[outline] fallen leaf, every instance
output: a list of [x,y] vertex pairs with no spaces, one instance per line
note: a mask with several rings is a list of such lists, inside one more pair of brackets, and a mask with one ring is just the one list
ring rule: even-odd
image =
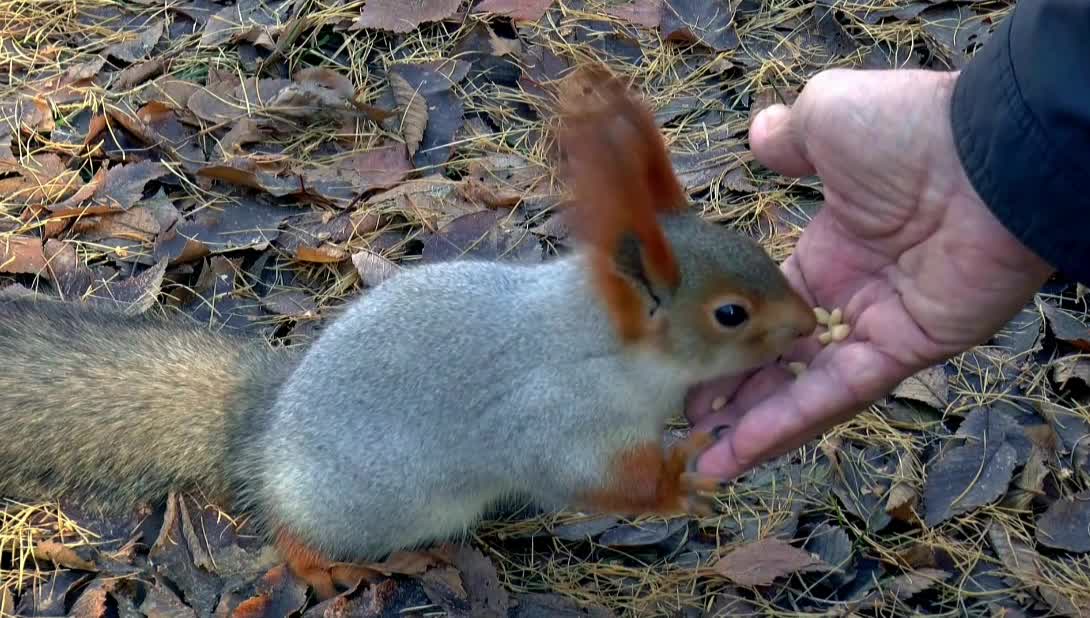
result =
[[611,529],[621,522],[617,517],[601,515],[581,519],[576,521],[554,527],[551,531],[552,535],[562,540],[571,541],[588,541]]
[[317,197],[339,206],[347,206],[356,201],[360,195],[376,189],[385,189],[399,184],[412,170],[405,144],[395,143],[389,145],[334,158],[326,162],[316,164],[298,170],[306,194]]
[[1034,500],[1043,494],[1043,483],[1049,472],[1045,457],[1045,451],[1035,445],[1022,471],[1016,476],[1014,486],[1004,499],[1003,505],[1020,511],[1028,508]]
[[473,13],[488,13],[505,16],[517,21],[536,21],[540,19],[552,4],[554,0],[482,0],[473,9]]
[[891,578],[886,578],[878,583],[878,589],[872,592],[859,602],[855,609],[866,611],[881,607],[884,603],[890,600],[906,600],[919,593],[925,591],[948,578],[950,574],[940,569],[928,568],[902,574]]
[[840,465],[835,468],[836,472],[832,484],[833,491],[847,510],[864,521],[869,531],[874,532],[882,530],[892,522],[890,514],[884,508],[883,499],[886,495],[887,479],[893,471],[892,455],[884,449],[874,446],[861,450],[849,446],[839,451]]
[[666,521],[654,521],[617,525],[607,530],[599,537],[598,542],[602,545],[608,547],[636,547],[654,545],[664,541],[687,527],[687,520],[683,518],[677,518]]
[[46,266],[46,259],[43,253],[43,244],[41,239],[31,236],[0,234],[0,272],[37,274],[42,272]]
[[[444,164],[452,154],[455,136],[464,123],[464,106],[461,98],[451,92],[451,87],[465,74],[457,72],[459,64],[421,64],[399,63],[391,66],[389,72],[403,78],[417,95],[423,95],[427,105],[428,117],[426,126],[417,151],[412,158],[413,165],[418,168],[430,168]],[[386,120],[384,125],[393,130],[402,125],[400,116]],[[392,92],[383,96],[393,97]]]
[[338,263],[349,258],[348,252],[338,247],[330,245],[324,244],[315,247],[305,246],[301,246],[297,247],[293,255],[294,259],[301,262],[318,263]]
[[237,606],[231,614],[232,618],[256,618],[293,615],[305,607],[307,600],[307,585],[292,574],[285,564],[280,564],[267,572],[257,584],[254,595]]
[[167,175],[170,171],[159,162],[144,161],[137,163],[117,165],[109,169],[105,175],[102,184],[98,186],[90,198],[90,205],[107,207],[112,209],[127,210],[134,206],[143,196],[143,190],[147,183]]
[[94,581],[81,592],[73,604],[68,616],[72,618],[106,618],[110,615],[107,603],[109,595],[107,588],[113,583],[99,579]]
[[399,130],[404,140],[410,157],[414,156],[423,137],[428,120],[428,113],[427,104],[423,96],[416,91],[402,76],[396,73],[391,73],[389,77],[390,85],[397,103],[402,110]]
[[985,17],[975,13],[970,5],[943,5],[928,7],[918,13],[918,22],[922,25],[924,32],[938,43],[938,51],[951,60],[951,68],[959,68],[969,61],[971,55],[968,49],[988,34],[988,25]]
[[829,576],[840,582],[847,582],[852,576],[849,570],[853,560],[852,551],[852,543],[843,528],[825,523],[817,525],[806,541],[805,548],[807,552],[815,555],[833,571]]
[[1086,356],[1073,355],[1058,359],[1050,365],[1052,379],[1058,383],[1061,387],[1066,387],[1068,382],[1072,380],[1081,381],[1084,387],[1090,385],[1090,357]]
[[1032,443],[1022,426],[1011,416],[993,407],[978,407],[972,409],[959,426],[955,433],[957,437],[972,439],[979,442],[994,442],[1005,441],[1015,449],[1016,454],[1015,461],[1016,465],[1021,465],[1027,460],[1033,447]]
[[1049,547],[1079,553],[1090,552],[1090,488],[1069,497],[1056,500],[1037,520],[1036,540]]
[[119,90],[128,90],[142,84],[155,77],[164,73],[168,65],[168,61],[163,58],[155,58],[149,60],[137,63],[119,72],[115,80],[112,85]]
[[282,221],[293,214],[298,214],[298,209],[272,205],[261,201],[239,199],[226,207],[218,208],[208,207],[194,214],[190,219],[181,221],[171,230],[165,231],[158,237],[153,254],[156,260],[167,258],[171,264],[190,261],[211,254],[254,248],[264,248],[279,235],[279,226]]
[[1057,339],[1071,344],[1083,351],[1090,352],[1090,328],[1081,321],[1065,311],[1038,297],[1036,301],[1039,308],[1044,314],[1051,330]]
[[1040,350],[1040,340],[1043,328],[1043,319],[1040,311],[1035,304],[1031,303],[1017,314],[993,336],[991,343],[1001,347],[1013,357],[1017,357]]
[[706,189],[730,171],[743,164],[748,156],[745,152],[745,148],[739,143],[716,144],[712,147],[695,153],[670,153],[671,163],[680,182],[687,192],[691,194]]
[[33,556],[37,559],[49,561],[60,567],[94,572],[98,570],[95,563],[80,556],[73,548],[57,542],[47,541],[40,541],[33,547]]
[[666,0],[660,25],[660,30],[664,38],[669,41],[679,41],[687,43],[700,43],[717,51],[725,51],[735,49],[739,44],[739,39],[734,27],[734,4],[715,0]]
[[248,157],[237,157],[225,162],[209,164],[202,167],[196,172],[199,177],[214,179],[238,186],[263,191],[274,197],[281,197],[300,194],[304,192],[303,182],[297,174],[290,172],[284,175],[280,175],[280,170],[269,170],[264,168],[258,160]]
[[892,392],[892,396],[921,402],[931,406],[941,411],[945,410],[949,396],[948,380],[943,365],[937,365],[925,369],[908,378],[899,384]]
[[[322,602],[310,608],[303,614],[304,618],[344,618],[392,616],[402,615],[394,605],[404,588],[392,579],[387,579],[369,586],[359,586],[348,592]],[[420,605],[427,604],[427,599],[421,599]],[[406,616],[412,612],[404,612]]]
[[1077,607],[1056,589],[1055,585],[1042,577],[1038,554],[1031,546],[1013,535],[997,521],[992,520],[987,531],[988,537],[994,551],[1010,575],[1032,589],[1056,611],[1064,615],[1072,616],[1081,615]]
[[919,492],[915,484],[917,461],[911,454],[902,454],[894,478],[896,479],[891,486],[886,499],[885,508],[886,512],[904,521],[914,518],[912,511],[919,499]]
[[82,187],[83,183],[77,171],[68,169],[58,155],[47,153],[31,157],[28,165],[11,170],[18,175],[0,179],[0,193],[7,202],[31,205],[43,205],[55,203],[70,196]]
[[123,61],[130,63],[135,63],[144,59],[161,38],[164,30],[165,23],[162,19],[154,21],[139,31],[133,31],[117,30],[118,35],[124,36],[126,40],[112,45],[106,49],[106,54]]
[[461,4],[461,0],[369,0],[364,6],[360,16],[349,30],[372,29],[385,30],[398,33],[406,33],[415,29],[422,23],[439,21],[452,16]]
[[160,292],[167,265],[166,259],[161,259],[157,264],[137,275],[108,281],[101,281],[101,285],[96,285],[90,298],[98,305],[110,304],[128,315],[137,315],[145,312],[153,306]]
[[497,570],[491,559],[475,548],[468,545],[457,545],[449,557],[450,561],[459,572],[466,591],[466,597],[469,602],[469,615],[485,617],[506,618],[510,602],[507,592],[498,579]]
[[618,19],[649,28],[658,28],[662,22],[664,11],[664,0],[633,0],[625,4],[612,6],[606,10],[607,14]]
[[139,609],[143,615],[151,617],[190,618],[197,618],[198,615],[194,609],[186,605],[168,587],[161,585],[152,585],[148,587]]
[[91,574],[64,570],[44,574],[41,581],[36,582],[34,586],[27,588],[20,596],[14,615],[19,616],[67,616],[65,601],[68,594],[82,584],[89,578]]
[[800,572],[828,570],[828,566],[815,556],[780,539],[771,537],[743,545],[723,556],[713,567],[716,572],[739,585],[748,586],[762,586],[771,584],[775,579]]
[[271,312],[278,315],[298,318],[303,317],[311,317],[317,315],[317,306],[310,295],[300,290],[279,290],[266,295],[261,298],[261,305]]
[[373,287],[395,275],[399,270],[398,265],[377,253],[364,249],[352,255],[352,261],[364,285],[368,287]]
[[259,2],[250,2],[224,7],[208,19],[201,37],[200,47],[217,47],[225,44],[245,41],[270,50],[275,48],[275,37],[280,31],[279,25],[281,17],[286,17],[287,3],[281,3],[277,7],[273,3]]
[[425,239],[421,255],[422,259],[431,262],[452,260],[468,256],[489,259],[499,259],[533,263],[541,261],[541,249],[539,243],[527,232],[517,232],[504,225],[501,220],[506,215],[500,211],[486,210],[459,217]]
[[950,518],[995,501],[1007,491],[1016,463],[1016,450],[1000,437],[989,436],[987,441],[976,441],[949,449],[939,459],[929,466],[924,491],[925,525],[934,526]]
[[374,196],[365,201],[362,208],[369,212],[397,213],[413,220],[419,221],[430,230],[436,230],[446,226],[459,217],[478,212],[482,209],[463,198],[458,191],[458,183],[442,177],[432,176],[423,178],[409,180]]

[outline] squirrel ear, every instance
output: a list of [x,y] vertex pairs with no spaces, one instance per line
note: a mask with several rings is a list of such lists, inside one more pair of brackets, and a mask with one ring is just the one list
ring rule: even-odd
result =
[[674,172],[662,137],[649,110],[631,94],[624,84],[599,64],[580,68],[564,80],[561,86],[558,143],[564,158],[563,171],[573,193],[572,216],[566,219],[591,252],[593,273],[624,338],[628,340],[639,338],[646,330],[648,318],[639,295],[619,270],[630,272],[633,265],[617,263],[629,252],[620,251],[627,235],[634,237],[645,279],[654,289],[674,291],[680,283],[680,269],[658,220],[660,214],[681,211],[687,204],[686,196]]

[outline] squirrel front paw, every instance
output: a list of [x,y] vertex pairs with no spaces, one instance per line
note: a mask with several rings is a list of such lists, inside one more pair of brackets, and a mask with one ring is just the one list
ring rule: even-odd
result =
[[594,511],[631,515],[671,515],[684,514],[703,517],[716,515],[714,498],[705,494],[719,491],[724,485],[719,479],[696,472],[697,458],[717,440],[713,433],[695,432],[664,450],[661,443],[649,443],[628,449],[616,455],[612,468],[606,475],[607,485],[587,492],[582,497],[582,503]]
[[677,483],[676,492],[679,510],[700,517],[709,517],[716,514],[716,502],[714,498],[705,494],[717,492],[723,488],[723,482],[719,479],[696,471],[698,459],[703,452],[717,441],[714,433],[693,431],[688,437],[680,440],[671,446],[666,459],[666,469],[668,477],[676,475]]

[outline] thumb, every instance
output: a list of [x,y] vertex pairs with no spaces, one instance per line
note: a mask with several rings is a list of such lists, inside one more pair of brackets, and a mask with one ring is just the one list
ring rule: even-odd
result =
[[807,159],[801,142],[802,138],[791,124],[792,109],[782,104],[775,104],[760,111],[751,124],[749,135],[751,148],[757,159],[763,164],[774,171],[786,176],[797,177],[810,175],[815,172],[813,165]]

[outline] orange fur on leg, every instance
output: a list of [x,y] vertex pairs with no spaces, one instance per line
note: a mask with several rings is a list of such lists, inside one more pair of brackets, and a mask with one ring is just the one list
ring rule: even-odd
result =
[[352,588],[362,581],[371,582],[382,578],[381,572],[364,566],[332,562],[288,533],[282,531],[276,535],[276,546],[292,573],[312,587],[320,601],[337,596],[337,585],[346,588]]
[[721,486],[720,480],[689,471],[690,465],[700,453],[714,442],[712,435],[705,432],[693,432],[689,437],[677,443],[665,452],[659,443],[649,443],[632,448],[618,454],[612,466],[611,478],[607,485],[584,493],[580,501],[593,509],[604,512],[639,515],[644,514],[675,515],[685,513],[707,516],[715,512],[710,498],[702,496],[697,492],[713,492]]

